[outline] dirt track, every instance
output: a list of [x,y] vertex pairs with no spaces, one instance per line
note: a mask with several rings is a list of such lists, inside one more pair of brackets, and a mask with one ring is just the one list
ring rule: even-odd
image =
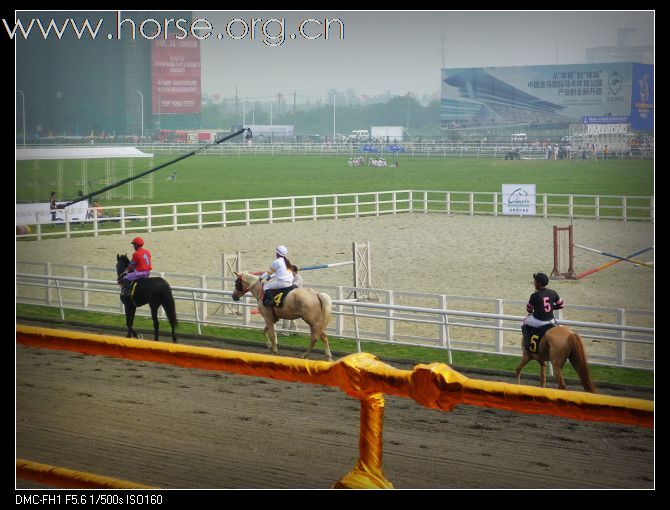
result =
[[[358,455],[359,404],[336,389],[226,374],[17,346],[17,457],[167,488],[326,488],[352,468]],[[633,427],[573,421],[551,417],[514,414],[498,410],[461,406],[451,413],[428,410],[409,400],[389,397],[386,402],[384,429],[384,473],[399,488],[653,488],[653,431]],[[629,397],[652,398],[649,393],[625,392]],[[17,481],[17,487],[35,487],[27,482]]]
[[[112,359],[17,347],[16,431],[17,457],[168,488],[328,488],[354,466],[358,449],[359,404],[335,389]],[[156,270],[203,274],[219,274],[221,253],[242,250],[246,268],[261,269],[270,262],[275,245],[287,243],[298,264],[338,261],[350,257],[351,242],[372,239],[374,286],[400,290],[416,289],[417,278],[426,291],[524,300],[530,292],[530,274],[551,268],[551,225],[562,221],[522,218],[452,217],[437,215],[405,215],[394,217],[298,223],[143,234],[154,255]],[[387,398],[384,427],[384,472],[397,488],[653,488],[654,432],[645,429],[574,421],[462,406],[450,414],[426,409],[407,399]],[[594,278],[554,285],[568,303],[653,309],[653,272],[627,264],[619,264]],[[128,251],[131,235],[56,240],[17,244],[17,260],[72,262],[102,266],[112,265],[114,253]],[[619,253],[629,253],[653,243],[653,225],[643,223],[575,221],[577,242]],[[349,284],[340,272],[314,271],[307,278],[314,283]],[[602,257],[580,252],[578,271],[605,262]],[[634,393],[628,396],[651,399],[654,395]]]

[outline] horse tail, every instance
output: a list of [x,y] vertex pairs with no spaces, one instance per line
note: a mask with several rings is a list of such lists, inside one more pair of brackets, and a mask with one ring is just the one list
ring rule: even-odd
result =
[[162,304],[164,310],[171,326],[175,329],[178,325],[178,322],[176,314],[176,307],[171,288],[166,281],[168,293],[167,297]]
[[319,334],[324,333],[330,319],[332,306],[332,301],[330,296],[323,292],[317,293],[321,304],[321,319],[318,325]]
[[569,338],[572,348],[569,359],[576,371],[584,388],[588,392],[595,393],[596,390],[591,380],[587,363],[586,354],[581,337],[576,333],[571,333]]

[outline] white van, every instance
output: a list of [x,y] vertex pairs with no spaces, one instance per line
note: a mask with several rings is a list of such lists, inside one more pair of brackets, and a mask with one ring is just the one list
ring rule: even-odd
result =
[[511,137],[511,142],[527,141],[527,134],[525,133],[519,133],[515,134],[512,134]]
[[347,137],[351,141],[359,141],[368,140],[369,138],[369,131],[367,130],[353,130],[349,136]]

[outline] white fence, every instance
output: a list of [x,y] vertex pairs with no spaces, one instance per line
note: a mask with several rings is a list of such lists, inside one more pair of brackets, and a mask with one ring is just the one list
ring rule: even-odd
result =
[[[313,285],[318,290],[327,292],[333,298],[334,318],[328,331],[329,335],[355,339],[360,350],[360,340],[437,348],[448,350],[450,362],[452,350],[512,356],[519,356],[520,328],[521,316],[505,314],[505,310],[522,311],[526,302],[497,299],[324,285]],[[654,367],[654,341],[653,312],[584,306],[571,306],[559,312],[559,321],[579,332],[585,340],[590,362],[595,364],[648,369]],[[123,314],[123,308],[120,302],[113,269],[84,266],[17,262],[17,303],[34,304],[59,308],[62,320],[66,309],[73,309]],[[230,292],[222,289],[233,280],[213,276],[160,273],[172,284],[180,322],[196,322],[199,334],[203,325],[262,328],[262,319],[251,311],[257,307],[255,299],[247,297],[238,303],[230,300]],[[379,302],[368,302],[363,299],[374,293]],[[353,292],[357,292],[358,300],[344,299]],[[148,315],[150,311],[140,308],[137,315]],[[300,320],[300,331],[309,332]]]
[[[270,142],[264,143],[255,138],[251,144],[235,142],[221,143],[197,154],[196,157],[226,156],[345,156],[350,157],[366,155],[397,159],[409,157],[478,158],[504,158],[509,151],[520,149],[522,159],[546,159],[547,149],[540,145],[518,142],[492,143],[405,142],[396,144],[392,143],[366,142],[354,144],[348,143],[304,143]],[[191,143],[146,143],[134,145],[141,150],[156,155],[181,154],[199,147]],[[654,157],[654,147],[650,146],[643,151],[621,151],[616,154],[610,152],[609,159],[648,159]],[[572,150],[572,158],[578,159],[578,145],[573,145]],[[363,152],[361,147],[373,147],[377,152]],[[402,151],[391,149],[394,147],[402,147]],[[91,145],[80,145],[85,148],[91,148]],[[75,145],[67,147],[79,147]],[[601,151],[599,157],[603,157]],[[37,145],[30,147],[41,147]]]
[[[89,218],[74,218],[64,209],[64,218],[49,225],[32,224],[31,232],[15,236],[19,238],[39,239],[57,236],[92,235],[107,233],[147,232],[216,226],[249,225],[255,223],[293,222],[303,220],[333,219],[407,213],[436,213],[502,216],[502,194],[498,192],[468,192],[417,190],[391,191],[208,201],[116,206],[107,206],[103,217],[96,208],[89,209]],[[556,194],[543,193],[535,196],[537,215],[545,218],[552,217],[654,221],[654,197]]]

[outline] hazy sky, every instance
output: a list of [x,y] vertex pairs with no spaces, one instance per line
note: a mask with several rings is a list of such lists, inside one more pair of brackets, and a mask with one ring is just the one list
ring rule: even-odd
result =
[[[633,28],[638,30],[633,45],[654,45],[654,12],[453,12],[449,11],[417,12],[361,12],[323,11],[295,12],[255,11],[204,12],[194,11],[193,18],[206,18],[214,27],[213,34],[223,33],[223,38],[213,36],[202,42],[202,92],[229,97],[234,96],[237,84],[239,97],[261,97],[292,94],[295,89],[299,97],[324,98],[328,90],[333,88],[342,92],[352,88],[360,95],[375,95],[388,90],[398,95],[409,91],[420,95],[440,91],[440,70],[444,59],[445,67],[466,67],[585,63],[585,48],[617,45],[617,28]],[[309,19],[341,19],[345,38],[341,39],[335,25],[331,25],[330,39],[306,40],[297,32],[301,21]],[[272,47],[262,43],[269,40],[262,34],[262,23],[271,18],[285,19],[283,44]],[[314,38],[321,30],[317,22],[311,21],[304,25],[304,33]],[[265,28],[271,36],[280,36],[280,22],[269,22]],[[232,22],[229,33],[240,38],[247,26],[249,32],[244,40],[234,40],[225,31],[228,22],[237,18],[245,20]],[[256,40],[250,40],[252,18],[262,18],[256,25]],[[446,53],[441,52],[443,38]]]

